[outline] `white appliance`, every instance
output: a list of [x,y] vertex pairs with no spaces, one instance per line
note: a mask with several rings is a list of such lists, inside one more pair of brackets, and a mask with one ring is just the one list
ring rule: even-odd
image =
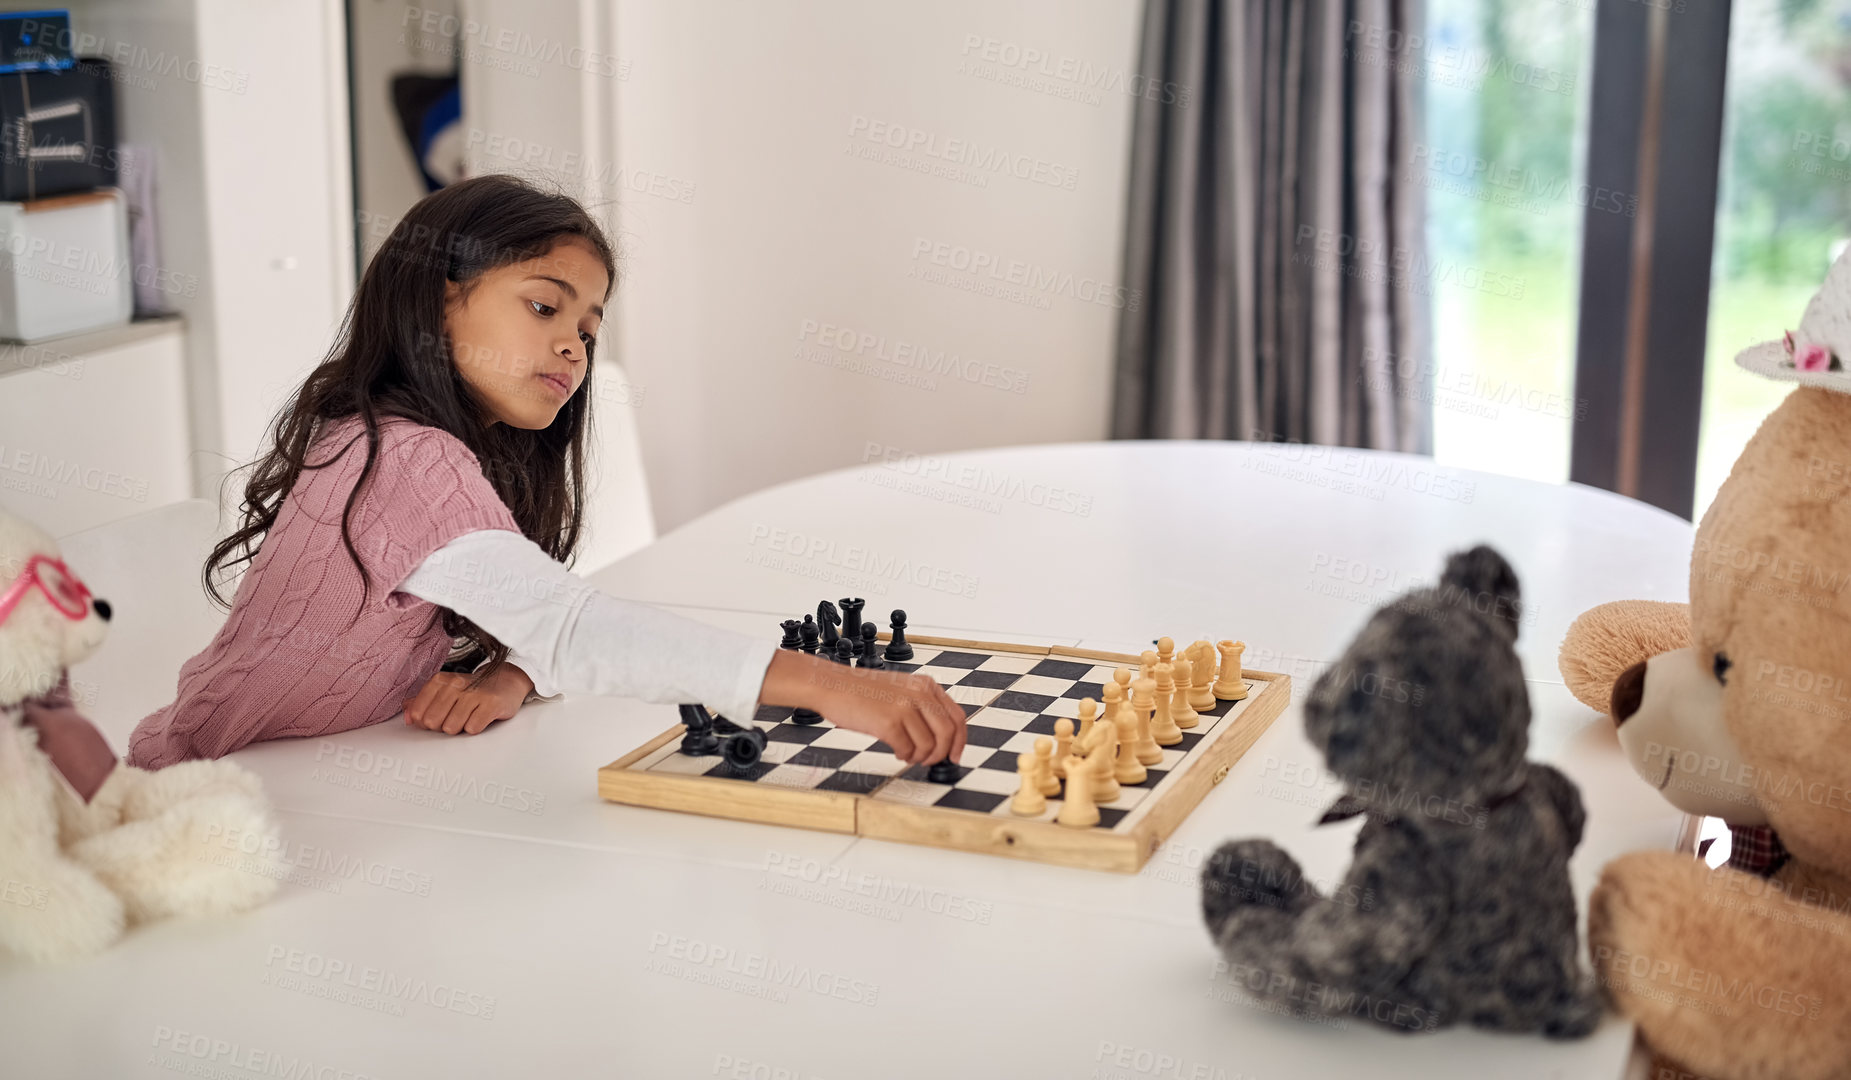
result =
[[0,202],[0,339],[28,342],[128,323],[132,314],[134,279],[128,237],[126,198],[119,189],[107,188],[24,202]]

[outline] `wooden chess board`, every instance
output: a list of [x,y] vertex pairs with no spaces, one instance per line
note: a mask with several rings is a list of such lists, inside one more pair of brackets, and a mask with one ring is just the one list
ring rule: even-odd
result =
[[599,794],[609,801],[741,820],[794,826],[1104,870],[1135,872],[1280,713],[1290,698],[1289,676],[1243,669],[1249,693],[1242,701],[1216,700],[1180,743],[1167,747],[1142,783],[1122,785],[1118,798],[1099,803],[1099,825],[1084,829],[1055,824],[1062,797],[1050,795],[1046,811],[1033,817],[1015,815],[1008,806],[1019,783],[1016,758],[1041,736],[1053,737],[1057,718],[1078,718],[1081,698],[1103,702],[1103,684],[1120,665],[1138,671],[1140,656],[1094,650],[910,636],[914,658],[887,667],[932,675],[967,713],[967,744],[958,764],[967,767],[955,785],[929,782],[926,765],[908,766],[873,737],[823,723],[795,725],[790,708],[762,706],[754,720],[769,736],[761,762],[741,775],[718,756],[689,756],[679,751],[681,724],[599,770]]

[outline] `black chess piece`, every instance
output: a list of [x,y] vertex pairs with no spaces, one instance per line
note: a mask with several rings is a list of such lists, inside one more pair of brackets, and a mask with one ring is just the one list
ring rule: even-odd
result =
[[784,632],[778,648],[789,650],[800,649],[801,641],[799,634],[800,622],[794,619],[786,619],[779,624]]
[[866,669],[882,669],[886,666],[881,657],[877,640],[878,630],[873,622],[863,622],[861,626],[860,637],[863,645],[859,662],[860,667]]
[[845,666],[851,666],[853,659],[853,646],[850,638],[843,636],[837,639],[832,659],[836,662]]
[[821,632],[820,646],[825,649],[832,649],[838,639],[837,627],[842,623],[834,605],[827,600],[819,602],[816,619]]
[[863,620],[862,613],[866,603],[864,599],[856,597],[839,599],[841,620],[841,633],[851,638],[859,647],[860,627]]
[[962,768],[948,757],[946,759],[931,764],[927,771],[927,781],[935,783],[954,784],[963,776]]
[[801,640],[800,651],[814,655],[817,650],[819,638],[819,631],[813,616],[806,614],[799,629]]
[[906,611],[900,609],[896,609],[891,612],[891,638],[884,651],[885,660],[905,662],[912,659],[914,654],[911,645],[906,640],[904,634],[907,623]]
[[746,772],[760,762],[769,738],[762,729],[752,727],[728,736],[723,745],[723,755],[726,762],[737,772]]
[[683,724],[688,728],[680,747],[680,752],[693,756],[715,755],[720,749],[720,740],[714,732],[714,720],[703,706],[696,704],[681,704],[678,708]]

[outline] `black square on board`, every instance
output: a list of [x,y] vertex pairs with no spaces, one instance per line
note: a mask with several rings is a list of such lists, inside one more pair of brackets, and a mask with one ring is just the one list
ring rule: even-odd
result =
[[845,764],[859,752],[837,748],[809,745],[787,759],[787,764],[836,768]]
[[966,744],[994,748],[1001,746],[1016,733],[1012,730],[992,727],[976,724],[967,724],[966,729]]
[[1011,672],[989,671],[979,671],[975,670],[957,681],[956,685],[969,686],[991,689],[1005,689],[1019,679],[1020,675]]
[[1096,701],[1103,702],[1103,683],[1078,682],[1060,696],[1071,699],[1092,698]]
[[794,709],[790,707],[765,705],[758,708],[754,716],[754,722],[762,726],[778,723],[790,719],[794,714]]
[[932,805],[936,806],[977,811],[986,813],[994,809],[1006,800],[1007,796],[954,787]]
[[1090,663],[1080,663],[1051,659],[1042,659],[1028,674],[1040,675],[1055,678],[1077,679],[1087,674],[1094,665]]
[[868,794],[880,786],[888,778],[881,775],[839,770],[816,785],[814,790],[842,792],[857,794]]
[[1125,809],[1109,808],[1100,807],[1098,811],[1100,815],[1100,821],[1096,827],[1103,829],[1110,829],[1125,818],[1130,811]]
[[959,703],[967,720],[977,712],[986,707],[983,705],[967,703]]
[[777,766],[778,763],[761,761],[741,771],[722,759],[712,768],[706,771],[703,775],[711,777],[756,781]]
[[975,767],[1000,771],[1014,772],[1018,771],[1018,756],[1017,752],[998,750]]
[[809,744],[831,728],[822,725],[808,726],[782,723],[770,727],[767,731],[768,741],[776,741],[786,743]]
[[930,665],[944,667],[974,669],[983,663],[987,656],[980,654],[945,651],[930,659]]
[[[1023,726],[1022,730],[1029,733],[1040,735],[1054,735],[1056,722],[1061,718],[1046,714],[1042,714],[1035,717]],[[1078,721],[1067,717],[1075,733],[1078,731]]]
[[1032,713],[1041,713],[1058,698],[1054,696],[1006,690],[988,704],[993,708]]

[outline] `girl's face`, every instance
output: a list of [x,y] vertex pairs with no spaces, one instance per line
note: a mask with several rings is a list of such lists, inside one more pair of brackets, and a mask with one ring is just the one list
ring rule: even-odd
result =
[[446,329],[459,374],[484,404],[486,425],[504,422],[516,428],[539,430],[551,425],[560,407],[576,392],[586,376],[590,342],[601,328],[602,302],[610,278],[590,244],[576,237],[567,237],[542,256],[488,270],[475,279],[465,299],[459,283],[446,283]]

